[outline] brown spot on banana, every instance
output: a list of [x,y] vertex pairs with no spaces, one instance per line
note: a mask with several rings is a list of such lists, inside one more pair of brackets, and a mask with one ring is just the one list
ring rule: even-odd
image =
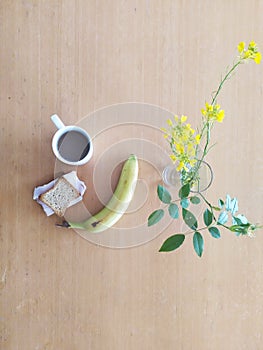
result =
[[101,221],[102,220],[94,222],[91,224],[93,227],[96,227]]

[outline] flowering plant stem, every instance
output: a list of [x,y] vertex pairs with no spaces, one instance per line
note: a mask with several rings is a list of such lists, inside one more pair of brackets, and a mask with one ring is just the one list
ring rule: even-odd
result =
[[[260,225],[250,223],[244,215],[237,214],[238,208],[238,203],[237,198],[231,198],[228,194],[225,201],[219,198],[217,206],[212,205],[206,198],[200,188],[200,168],[203,163],[206,156],[210,150],[209,146],[211,138],[211,130],[215,122],[222,122],[224,118],[224,112],[216,101],[225,83],[231,76],[240,64],[250,60],[260,63],[261,55],[255,42],[251,41],[246,50],[244,42],[239,43],[238,48],[239,55],[233,65],[226,73],[212,97],[211,105],[207,102],[202,110],[202,124],[200,133],[196,133],[189,123],[185,124],[187,117],[185,116],[180,117],[175,116],[175,123],[170,119],[167,121],[169,129],[162,129],[164,133],[164,137],[167,138],[172,152],[171,159],[173,162],[178,164],[176,170],[180,173],[181,187],[178,192],[179,199],[173,200],[171,195],[167,189],[161,185],[158,185],[157,192],[159,199],[166,205],[165,208],[155,210],[148,218],[148,226],[154,225],[164,217],[164,209],[168,209],[170,217],[177,220],[180,212],[179,208],[181,205],[181,214],[185,224],[191,229],[184,234],[178,233],[169,237],[163,244],[159,251],[169,251],[177,249],[184,241],[185,235],[193,234],[193,242],[194,248],[198,256],[201,257],[204,249],[204,240],[202,234],[198,231],[203,231],[207,229],[213,238],[220,238],[220,228],[223,227],[229,231],[233,232],[238,236],[243,235],[254,236],[254,231],[263,227]],[[199,225],[198,221],[193,212],[189,210],[190,204],[196,205],[202,202],[207,206],[203,214],[203,221],[205,225]],[[199,143],[203,140],[204,146],[200,156],[199,152]],[[190,191],[193,185],[197,185],[197,190],[194,194]],[[226,223],[231,219],[231,224]]]
[[[209,149],[208,148],[210,141],[211,130],[213,123],[212,121],[206,120],[203,125],[202,129],[200,133],[200,138],[201,140],[205,132],[206,137],[206,140],[204,148],[200,159],[197,164],[195,172],[191,180],[195,177],[195,175],[199,170],[203,160],[208,153]],[[242,60],[243,59],[239,59],[231,68],[226,74],[222,80],[221,81],[213,97],[211,102],[211,106],[215,106],[216,102],[217,102],[217,98],[225,82],[229,79],[236,68],[241,64]]]

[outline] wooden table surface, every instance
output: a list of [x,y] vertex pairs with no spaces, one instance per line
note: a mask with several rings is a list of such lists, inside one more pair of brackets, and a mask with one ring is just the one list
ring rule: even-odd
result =
[[[186,114],[195,124],[200,119],[200,110],[218,84],[222,73],[235,57],[237,42],[255,40],[263,50],[263,1],[208,0],[90,1],[79,0],[73,1],[2,0],[0,6],[1,49],[0,53],[1,115],[1,148],[0,271],[0,350],[118,350],[122,349],[211,350],[262,349],[263,299],[263,231],[259,232],[254,239],[236,237],[225,231],[218,241],[205,234],[205,251],[201,259],[194,253],[190,236],[177,252],[166,254],[157,252],[167,235],[174,233],[172,226],[150,242],[134,248],[120,249],[105,248],[87,241],[74,232],[55,227],[58,218],[45,216],[39,205],[32,200],[32,192],[35,186],[45,183],[54,177],[55,160],[51,148],[51,139],[55,131],[49,117],[54,113],[60,115],[66,124],[74,124],[101,108],[120,103],[134,102],[155,105],[176,114]],[[227,84],[219,100],[226,113],[225,121],[213,129],[213,139],[217,144],[208,158],[214,169],[214,184],[207,194],[212,202],[227,193],[238,197],[240,210],[255,222],[263,222],[262,211],[262,126],[263,67],[252,63],[242,66]],[[148,191],[156,191],[153,185]]]

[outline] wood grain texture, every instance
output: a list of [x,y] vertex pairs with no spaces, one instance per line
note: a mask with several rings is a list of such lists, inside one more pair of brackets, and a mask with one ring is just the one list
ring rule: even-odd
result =
[[[226,66],[232,62],[237,42],[255,40],[263,50],[263,1],[191,0],[158,0],[72,1],[2,0],[0,4],[0,87],[1,148],[0,273],[0,348],[4,350],[81,350],[122,349],[235,350],[262,350],[263,296],[262,292],[263,278],[262,232],[254,239],[240,239],[225,233],[219,242],[206,236],[204,256],[200,259],[194,254],[190,236],[177,253],[159,254],[158,249],[170,230],[149,243],[133,249],[114,250],[93,245],[74,233],[55,228],[56,217],[46,218],[41,209],[32,199],[33,188],[52,179],[55,162],[50,144],[54,129],[49,118],[52,113],[58,113],[67,124],[74,123],[101,107],[122,102],[143,102],[161,106],[178,114],[186,114],[197,124],[201,108],[217,85]],[[254,221],[262,221],[262,168],[262,114],[263,68],[252,63],[240,67],[239,72],[227,83],[219,101],[226,111],[225,121],[214,130],[214,139],[218,144],[211,154],[210,160],[214,168],[215,180],[208,198],[215,200],[226,193],[236,195],[240,202],[240,209]]]

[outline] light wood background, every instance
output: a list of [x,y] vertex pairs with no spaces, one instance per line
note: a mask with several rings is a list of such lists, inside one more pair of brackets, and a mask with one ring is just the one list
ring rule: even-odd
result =
[[[0,236],[1,240],[0,291],[1,299],[0,322],[0,350],[103,350],[135,349],[198,350],[255,350],[263,348],[262,330],[263,318],[263,231],[259,232],[255,239],[239,238],[225,232],[219,241],[206,236],[204,256],[200,259],[194,254],[190,237],[176,253],[160,254],[158,250],[168,231],[149,243],[133,249],[107,249],[91,244],[72,231],[68,232],[55,227],[56,218],[46,218],[40,208],[32,199],[33,188],[52,178],[55,163],[50,144],[54,129],[49,118],[52,113],[58,113],[66,123],[71,124],[97,109],[114,103],[134,101],[158,105],[175,113],[188,115],[194,122],[199,120],[201,108],[217,85],[227,65],[233,63],[237,42],[255,40],[263,50],[263,0],[179,0],[73,1],[1,0],[0,7],[1,47],[0,54],[1,108],[1,182]],[[245,213],[253,221],[262,221],[262,133],[263,67],[252,63],[241,67],[227,84],[219,100],[226,112],[225,122],[214,129],[213,138],[217,143],[210,157],[215,173],[215,181],[208,195],[212,202],[228,193],[239,198],[240,211]]]

